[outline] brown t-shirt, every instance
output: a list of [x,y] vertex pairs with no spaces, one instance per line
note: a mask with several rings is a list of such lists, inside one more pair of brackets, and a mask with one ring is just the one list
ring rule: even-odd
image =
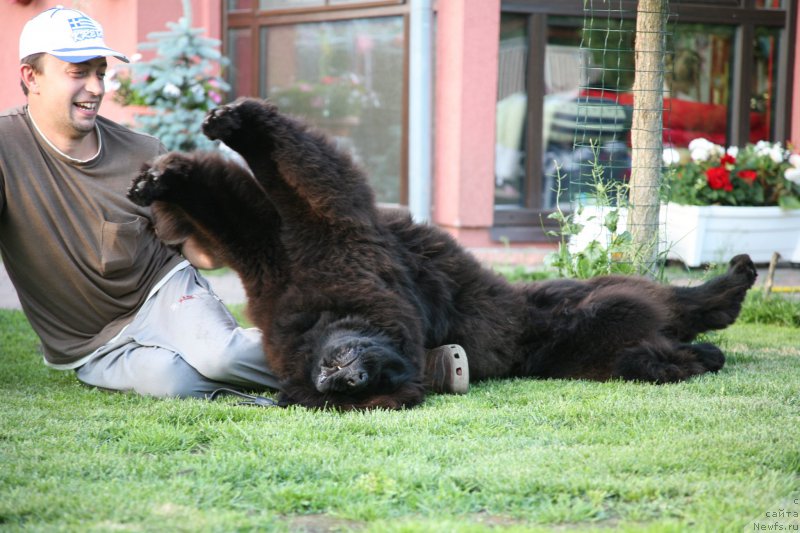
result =
[[56,367],[69,368],[114,337],[133,317],[153,286],[183,258],[154,236],[149,210],[136,206],[125,197],[126,190],[143,163],[164,151],[163,146],[153,137],[135,132],[101,117],[97,121],[101,147],[97,156],[85,162],[72,161],[49,145],[32,124],[26,106],[0,113],[0,253],[27,317],[42,342],[46,361]]

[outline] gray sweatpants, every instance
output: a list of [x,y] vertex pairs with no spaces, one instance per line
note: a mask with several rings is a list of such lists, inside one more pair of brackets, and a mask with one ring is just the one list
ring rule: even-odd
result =
[[87,363],[76,369],[78,379],[85,384],[111,390],[128,391],[161,397],[201,397],[220,387],[251,390],[278,389],[278,381],[268,368],[261,341],[261,331],[255,328],[242,329],[225,306],[213,292],[208,282],[191,265],[173,274],[158,291],[147,300],[134,319],[118,337],[97,351]]

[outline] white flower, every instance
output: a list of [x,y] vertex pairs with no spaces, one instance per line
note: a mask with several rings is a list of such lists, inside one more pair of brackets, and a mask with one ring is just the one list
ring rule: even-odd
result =
[[735,158],[738,156],[739,151],[739,147],[737,146],[730,146],[726,151],[727,155],[728,155]]
[[180,89],[175,85],[171,83],[167,83],[163,88],[162,93],[165,97],[170,98],[178,98],[181,93]]
[[680,154],[677,149],[671,148],[665,148],[663,154],[663,164],[668,165],[676,164],[680,162]]
[[721,146],[715,144],[704,138],[698,138],[691,141],[688,146],[692,160],[696,162],[705,162],[713,156],[721,157],[725,153],[725,149]]
[[794,153],[793,153],[788,157],[788,162],[795,168],[800,168],[800,154]]
[[800,185],[800,168],[792,167],[786,169],[784,175],[785,179],[797,185]]
[[771,144],[767,141],[761,140],[756,143],[755,146],[756,152],[758,156],[769,156],[773,148]]
[[702,148],[708,149],[715,145],[708,140],[704,138],[696,138],[689,143],[688,147],[690,151]]
[[691,154],[689,154],[695,163],[701,163],[707,160],[709,155],[708,150],[700,150],[699,148],[696,150],[692,150]]
[[779,164],[784,162],[784,151],[780,143],[776,143],[769,151],[769,156],[774,162]]
[[692,150],[690,154],[693,161],[698,162],[703,162],[707,161],[710,157],[710,152],[707,148],[703,147],[701,148],[696,148]]

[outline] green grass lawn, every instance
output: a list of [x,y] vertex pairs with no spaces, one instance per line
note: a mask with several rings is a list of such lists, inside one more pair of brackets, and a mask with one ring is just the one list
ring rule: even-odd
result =
[[476,384],[466,396],[432,396],[422,407],[402,412],[317,412],[301,408],[269,409],[237,406],[231,397],[215,403],[196,400],[160,400],[98,391],[80,385],[72,373],[50,370],[41,361],[37,341],[21,312],[0,310],[0,530],[61,531],[543,531],[623,530],[638,531],[754,531],[754,521],[797,529],[790,518],[773,518],[766,513],[800,512],[800,346],[800,328],[738,323],[716,339],[730,356],[724,371],[677,385],[657,386],[636,383],[516,380]]

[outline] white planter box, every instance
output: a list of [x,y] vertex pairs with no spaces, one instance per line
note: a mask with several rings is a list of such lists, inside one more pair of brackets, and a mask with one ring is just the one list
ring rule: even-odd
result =
[[739,253],[748,253],[756,264],[770,262],[773,252],[780,253],[783,260],[800,264],[800,210],[785,210],[778,207],[685,206],[671,203],[662,207],[661,214],[665,235],[663,240],[668,248],[667,258],[680,260],[688,266],[693,267],[712,262],[722,262]]
[[[686,266],[694,267],[713,262],[724,262],[739,253],[748,253],[755,263],[768,263],[774,251],[780,253],[783,260],[800,264],[800,210],[784,210],[777,207],[687,206],[670,203],[661,207],[660,220],[660,250],[667,250],[667,258],[682,261]],[[584,205],[581,216],[576,217],[584,227],[580,234],[570,239],[570,251],[582,250],[594,239],[607,247],[610,237],[603,225],[603,218],[610,209]],[[625,231],[627,214],[624,208],[620,213],[619,231]]]

